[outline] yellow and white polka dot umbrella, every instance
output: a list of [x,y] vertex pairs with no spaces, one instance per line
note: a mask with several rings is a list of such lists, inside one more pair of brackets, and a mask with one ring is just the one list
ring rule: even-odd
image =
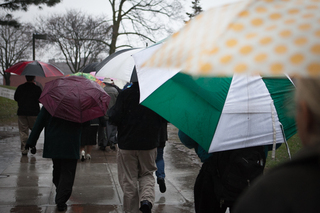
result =
[[265,75],[278,75],[285,73],[295,76],[320,76],[320,0],[245,0],[214,8],[200,14],[191,21],[181,30],[170,37],[164,44],[143,66],[180,68],[190,75],[202,76],[231,75],[235,73],[247,73]]

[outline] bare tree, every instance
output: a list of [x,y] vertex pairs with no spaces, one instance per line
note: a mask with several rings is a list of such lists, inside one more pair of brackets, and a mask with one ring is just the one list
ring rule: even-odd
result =
[[[112,16],[111,25],[112,29],[111,40],[108,44],[110,49],[108,54],[111,54],[115,52],[117,48],[128,46],[139,38],[143,41],[149,41],[154,43],[156,36],[162,33],[166,33],[165,37],[170,33],[172,33],[174,23],[171,21],[178,21],[183,20],[182,12],[184,11],[181,2],[183,0],[108,0],[112,9]],[[121,45],[117,46],[117,42],[122,36],[127,36],[129,45]]]
[[[0,25],[0,53],[1,75],[5,78],[6,85],[10,85],[10,78],[11,74],[4,71],[14,64],[23,59],[28,59],[31,54],[33,25],[32,27],[30,24],[20,24],[19,27],[15,27],[7,25]],[[1,20],[5,20],[9,21],[13,18],[9,15],[6,16],[1,17],[0,16]]]
[[107,44],[100,42],[107,40],[109,36],[108,32],[110,28],[104,17],[97,17],[95,18],[89,15],[83,14],[83,12],[74,10],[69,10],[66,14],[62,15],[55,14],[47,18],[39,18],[39,31],[48,34],[48,38],[59,52],[60,51],[65,59],[67,64],[72,72],[77,72],[87,64],[97,61],[98,56],[102,53],[107,52],[108,48]]

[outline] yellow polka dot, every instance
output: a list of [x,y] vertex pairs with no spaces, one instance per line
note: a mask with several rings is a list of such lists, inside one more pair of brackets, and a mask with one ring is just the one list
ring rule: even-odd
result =
[[319,37],[320,37],[320,30],[317,30],[315,33],[316,36]]
[[307,67],[308,73],[310,76],[318,76],[320,73],[320,64],[318,63],[313,63],[311,64]]
[[217,47],[215,47],[209,51],[209,54],[215,54],[219,52],[219,48]]
[[263,0],[266,2],[270,3],[274,1],[275,0]]
[[246,46],[244,46],[240,48],[240,53],[246,55],[244,54],[248,54],[252,51],[252,47],[248,45]]
[[280,36],[283,37],[288,37],[292,35],[292,32],[289,30],[285,30],[281,32],[280,31]]
[[235,24],[231,24],[230,27],[231,29],[238,32],[239,31],[243,30],[244,26],[242,24],[238,23],[233,23]]
[[320,44],[315,44],[317,45],[313,45],[311,48],[311,52],[314,54],[320,54]]
[[245,17],[249,16],[249,12],[247,11],[244,11],[240,12],[239,16],[241,17]]
[[284,22],[286,24],[291,24],[295,23],[295,19],[289,19]]
[[200,67],[200,72],[203,74],[208,74],[212,69],[212,65],[209,63],[203,63],[205,64],[201,64]]
[[274,13],[269,16],[271,18],[269,19],[276,20],[281,18],[281,14],[277,13]]
[[260,41],[261,44],[264,45],[269,44],[272,40],[272,38],[270,37],[264,37],[266,38],[262,38]]
[[173,34],[172,37],[172,38],[176,38],[179,34],[179,32],[177,32]]
[[314,14],[308,14],[301,16],[306,19],[311,18],[315,17],[314,16]]
[[301,54],[296,54],[292,56],[291,55],[290,60],[291,62],[296,65],[302,63],[304,60],[304,56]]
[[287,12],[290,14],[295,14],[299,13],[299,10],[297,9],[291,9]]
[[306,39],[308,38],[302,37],[298,38],[294,41],[295,44],[301,46],[299,45],[303,45],[306,44],[308,40]]
[[266,60],[267,59],[267,55],[263,53],[261,54],[256,55],[254,59],[255,59],[256,62],[262,62]]
[[267,11],[267,9],[263,7],[257,7],[256,10],[256,12],[263,13]]
[[283,45],[280,45],[275,48],[275,52],[279,54],[282,54],[287,52],[287,47]]
[[306,7],[308,9],[318,9],[318,6],[316,5],[311,5]]
[[201,13],[196,16],[195,17],[196,20],[200,20],[203,16],[203,13]]
[[299,29],[302,30],[307,30],[311,28],[311,25],[309,24],[303,24],[299,26]]
[[270,31],[274,30],[278,27],[276,25],[272,25],[268,27],[265,29],[268,31]]
[[250,33],[246,35],[246,38],[249,39],[256,37],[258,35],[255,33]]
[[257,26],[255,27],[260,26],[263,24],[263,20],[258,18],[257,18],[255,19],[254,19],[251,21],[252,25]]
[[224,64],[228,63],[232,60],[232,56],[231,55],[227,55],[220,58],[220,63]]
[[238,42],[237,41],[236,39],[231,39],[227,41],[226,44],[228,47],[232,47],[236,46]]
[[235,66],[234,71],[236,73],[242,73],[246,71],[247,69],[247,65],[245,64],[239,64]]
[[283,65],[280,63],[276,63],[271,65],[271,70],[272,74],[278,74],[282,73],[283,69]]

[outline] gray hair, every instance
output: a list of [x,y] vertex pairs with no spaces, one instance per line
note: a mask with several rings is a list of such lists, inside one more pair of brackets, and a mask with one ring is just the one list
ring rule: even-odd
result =
[[301,100],[305,101],[311,111],[315,117],[317,123],[320,123],[320,78],[299,78],[297,80],[296,99],[297,101]]

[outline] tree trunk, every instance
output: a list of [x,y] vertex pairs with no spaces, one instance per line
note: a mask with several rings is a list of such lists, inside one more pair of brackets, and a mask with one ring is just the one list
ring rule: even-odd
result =
[[10,83],[10,81],[11,73],[4,72],[4,75],[5,85],[10,86],[11,81]]
[[116,45],[118,34],[119,28],[119,24],[117,23],[118,24],[114,24],[112,28],[112,32],[113,30],[112,35],[111,42],[109,51],[109,55],[110,55],[116,51]]

